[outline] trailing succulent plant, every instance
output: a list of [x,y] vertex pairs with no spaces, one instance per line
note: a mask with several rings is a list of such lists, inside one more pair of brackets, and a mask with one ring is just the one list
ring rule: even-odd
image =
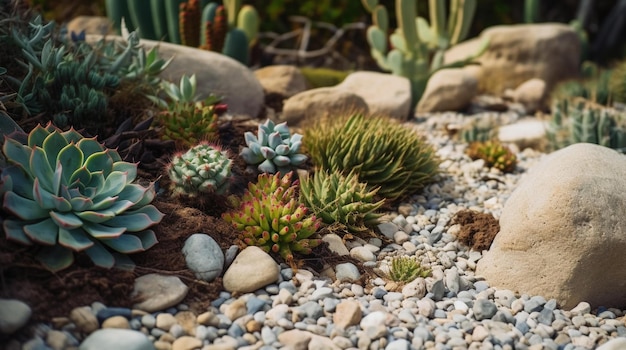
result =
[[317,167],[347,174],[353,171],[358,175],[359,181],[367,183],[369,188],[381,187],[377,194],[391,200],[418,190],[437,175],[439,162],[432,147],[417,133],[385,117],[355,114],[351,116],[320,121],[315,127],[307,128],[305,134],[305,146],[313,161]]
[[121,85],[131,85],[135,88],[124,90],[125,95],[139,96],[156,94],[155,86],[159,85],[160,79],[157,75],[170,63],[159,58],[155,48],[146,53],[141,47],[136,33],[129,34],[126,41],[107,41],[103,39],[92,45],[83,42],[65,42],[53,36],[54,22],[45,24],[39,19],[33,21],[30,31],[24,32],[13,31],[11,38],[20,49],[18,61],[27,71],[25,76],[11,77],[10,81],[16,85],[17,94],[16,100],[28,115],[32,116],[44,113],[47,118],[54,121],[59,127],[74,126],[78,128],[96,126],[107,123],[112,116],[106,115],[110,99]]
[[115,265],[132,266],[132,262],[125,254],[147,250],[158,242],[154,232],[147,228],[160,222],[163,216],[154,206],[149,204],[155,196],[154,183],[146,187],[133,183],[137,174],[137,164],[123,162],[115,150],[107,149],[93,138],[85,138],[73,129],[65,132],[49,124],[45,127],[38,125],[28,134],[18,134],[6,138],[2,150],[10,166],[1,169],[0,192],[3,198],[3,209],[8,215],[3,224],[3,229],[8,239],[27,245],[40,245],[36,256],[46,268],[56,272],[73,264],[74,252],[84,252],[98,266],[109,268]]
[[564,99],[554,103],[552,110],[552,117],[547,126],[547,135],[551,149],[559,149],[575,143],[584,142],[592,143],[615,149],[622,152],[626,151],[626,115],[622,112],[618,111],[614,109],[594,104],[584,99]]
[[313,178],[305,177],[300,178],[300,201],[306,206],[327,225],[338,224],[345,226],[348,231],[355,233],[366,231],[368,226],[375,224],[380,216],[376,211],[384,203],[384,199],[376,202],[374,198],[378,189],[368,190],[366,184],[359,182],[357,174],[352,172],[347,175],[337,172],[328,172],[324,170],[314,172]]
[[514,153],[507,147],[496,140],[490,140],[486,141],[478,141],[470,143],[465,153],[471,158],[475,160],[478,159],[483,159],[485,162],[485,166],[497,168],[503,172],[513,172],[517,163],[517,159]]
[[218,147],[207,143],[200,143],[184,153],[175,154],[170,163],[167,170],[171,180],[174,193],[196,196],[202,193],[211,193],[224,194],[228,191],[232,175],[231,170],[232,162],[226,150],[222,150]]
[[245,140],[247,147],[243,148],[240,154],[247,164],[253,166],[257,165],[258,171],[265,173],[274,173],[279,172],[286,173],[303,164],[308,158],[299,152],[302,144],[302,135],[296,133],[291,135],[287,126],[286,122],[275,124],[269,119],[264,123],[259,125],[257,136],[250,132],[245,133]]
[[422,268],[416,258],[407,256],[397,256],[392,258],[391,263],[389,270],[389,276],[393,281],[400,282],[410,282],[414,280],[419,277],[424,278],[430,276],[431,272],[430,270]]
[[258,246],[267,252],[277,253],[289,263],[295,262],[293,253],[308,254],[321,243],[321,239],[311,237],[318,229],[321,221],[314,215],[308,215],[308,208],[297,201],[295,195],[297,184],[292,184],[293,171],[281,177],[280,173],[272,175],[266,174],[259,174],[257,184],[250,183],[239,204],[237,210],[223,214],[223,219],[233,224],[236,229],[242,232],[244,244]]

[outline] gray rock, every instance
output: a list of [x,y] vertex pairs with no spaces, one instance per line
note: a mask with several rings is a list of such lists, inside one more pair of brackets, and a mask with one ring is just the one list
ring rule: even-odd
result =
[[452,69],[442,69],[433,74],[428,81],[424,92],[417,106],[417,113],[430,113],[448,111],[456,111],[467,107],[478,91],[478,81],[473,75],[469,74],[463,69],[456,68]]
[[13,299],[0,299],[0,333],[7,334],[12,334],[26,324],[30,318],[32,313],[31,309],[28,305],[21,301]]
[[87,337],[80,346],[78,350],[108,350],[113,349],[136,350],[155,350],[155,349],[152,343],[143,333],[137,331],[120,329],[102,329],[96,331]]
[[198,279],[206,281],[211,281],[221,274],[224,264],[224,256],[220,247],[214,239],[208,235],[200,233],[196,233],[187,238],[183,247],[182,252],[185,257],[186,264]]
[[142,301],[134,305],[134,308],[149,312],[154,312],[163,310],[175,306],[184,299],[188,292],[188,288],[177,276],[168,276],[156,274],[150,274],[139,277],[135,281],[134,288],[130,298]]
[[336,279],[341,282],[354,282],[360,279],[361,275],[357,267],[353,264],[348,262],[349,263],[344,263],[336,265]]
[[498,310],[496,305],[492,301],[484,299],[479,299],[474,302],[472,309],[475,317],[478,321],[491,318],[495,315]]

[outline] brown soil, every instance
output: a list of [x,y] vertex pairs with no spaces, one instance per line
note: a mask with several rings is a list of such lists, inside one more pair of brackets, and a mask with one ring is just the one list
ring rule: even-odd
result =
[[[6,240],[5,236],[0,234],[0,298],[13,298],[26,302],[33,310],[32,322],[49,322],[52,318],[67,316],[73,308],[88,305],[98,300],[108,306],[132,307],[134,301],[130,299],[135,277],[151,273],[157,273],[178,276],[190,289],[183,302],[196,312],[204,312],[223,289],[221,276],[211,282],[196,280],[192,272],[187,269],[181,250],[186,239],[194,233],[205,233],[210,235],[224,251],[234,244],[241,245],[238,232],[221,218],[221,214],[229,209],[227,205],[213,205],[217,203],[228,203],[224,196],[205,196],[201,198],[175,197],[168,196],[169,177],[163,172],[157,182],[158,187],[164,189],[152,203],[165,215],[164,219],[153,228],[160,242],[147,251],[129,256],[137,265],[133,271],[114,269],[108,270],[94,266],[84,254],[76,254],[76,261],[71,267],[54,274],[42,268],[34,258],[32,249]],[[256,131],[255,123],[235,121],[221,126],[221,145],[231,151],[231,155],[236,155],[243,144],[243,131]],[[296,256],[302,265],[320,272],[325,264],[333,265],[348,261],[360,266],[358,262],[348,257],[339,257],[329,251],[327,245],[320,245],[311,256]],[[235,194],[242,194],[248,182],[256,179],[256,175],[247,173],[244,162],[235,157],[233,171],[235,179],[230,190]],[[139,172],[147,177],[139,180],[145,182],[158,180],[148,173]],[[17,337],[26,337],[28,332],[27,326]],[[6,341],[0,334],[0,345]],[[362,274],[370,272],[360,267]]]
[[469,210],[462,210],[457,213],[453,219],[453,223],[460,224],[460,230],[457,236],[459,241],[475,250],[480,251],[489,249],[493,241],[500,229],[498,221],[492,215]]

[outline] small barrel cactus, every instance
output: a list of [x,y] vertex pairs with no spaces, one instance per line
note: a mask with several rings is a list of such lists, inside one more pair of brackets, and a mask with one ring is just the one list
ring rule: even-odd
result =
[[232,161],[229,157],[228,152],[210,144],[206,143],[200,143],[182,154],[174,155],[171,162],[168,166],[168,173],[172,181],[172,186],[175,193],[195,196],[201,193],[210,193],[225,194],[228,190],[230,185]]
[[465,153],[472,159],[484,159],[486,167],[493,167],[505,172],[513,172],[518,161],[514,153],[507,147],[503,145],[498,141],[485,141],[483,142],[475,142],[471,143]]
[[250,183],[237,211],[225,213],[223,217],[226,221],[233,224],[236,229],[242,231],[243,241],[248,245],[258,246],[267,252],[277,253],[290,264],[294,262],[293,252],[304,254],[310,254],[313,248],[321,243],[320,239],[310,237],[316,232],[320,225],[320,220],[313,215],[307,216],[308,209],[295,199],[295,191],[297,186],[291,184],[292,171],[281,178],[280,173],[273,175],[263,174],[259,175],[257,184]]
[[311,180],[308,176],[300,179],[300,200],[327,224],[342,224],[348,231],[356,233],[366,231],[368,225],[375,224],[381,215],[374,212],[385,202],[382,200],[375,203],[374,198],[378,189],[368,190],[366,184],[358,181],[358,175],[354,172],[344,175],[338,171],[330,172],[322,170],[315,172]]
[[155,196],[154,183],[146,187],[132,183],[137,175],[137,164],[122,161],[116,150],[107,149],[94,138],[85,138],[73,129],[63,132],[49,123],[46,127],[37,126],[27,135],[14,135],[6,138],[2,150],[10,166],[2,169],[0,180],[0,194],[3,198],[3,210],[10,215],[3,221],[3,229],[8,239],[27,245],[42,245],[36,255],[45,267],[53,271],[64,269],[73,263],[74,253],[84,251],[96,265],[107,268],[117,265],[133,264],[124,254],[143,251],[158,243],[155,234],[149,227],[160,222],[164,215],[153,206],[149,204]]
[[245,132],[245,141],[247,145],[240,154],[249,165],[257,165],[260,172],[273,174],[277,172],[287,173],[303,163],[307,160],[307,156],[297,153],[300,151],[302,135],[297,133],[291,135],[285,122],[279,124],[275,124],[269,119],[263,124],[259,125],[257,136],[250,132]]

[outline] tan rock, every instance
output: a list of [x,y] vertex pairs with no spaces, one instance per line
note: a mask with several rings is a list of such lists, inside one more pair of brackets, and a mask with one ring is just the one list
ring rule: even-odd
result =
[[283,98],[287,98],[304,91],[307,89],[307,80],[297,67],[289,65],[272,65],[255,70],[254,74],[264,89],[266,95],[275,95]]
[[338,328],[346,329],[351,326],[356,325],[360,323],[362,317],[362,313],[360,305],[357,301],[353,300],[345,300],[337,305],[336,310],[333,316],[333,322]]
[[95,331],[100,328],[99,323],[96,317],[92,312],[90,307],[84,306],[86,307],[79,307],[75,308],[71,311],[69,316],[70,320],[74,323],[79,331],[85,333],[89,334]]
[[531,295],[543,295],[546,299],[553,298],[565,309],[573,308],[582,301],[588,302],[594,307],[626,307],[626,270],[617,267],[626,265],[626,236],[623,231],[626,226],[626,182],[622,179],[626,171],[626,157],[613,150],[597,145],[580,143],[564,148],[549,155],[529,170],[528,174],[511,195],[504,206],[500,220],[501,229],[488,251],[478,263],[476,274],[485,277],[491,286]]
[[369,112],[373,114],[389,116],[393,118],[405,121],[409,118],[412,105],[412,101],[410,81],[404,77],[384,73],[365,71],[359,71],[350,74],[339,84],[333,88],[356,94],[362,98],[368,106]]
[[484,39],[489,39],[489,47],[485,53],[475,60],[480,64],[466,67],[467,72],[475,75],[478,81],[480,91],[498,94],[503,93],[506,88],[513,89],[529,79],[536,78],[545,80],[548,92],[558,81],[578,76],[581,45],[578,36],[570,26],[557,23],[540,23],[496,26],[485,29],[478,38],[469,40],[455,46],[446,52],[445,59],[446,64],[474,54]]
[[466,108],[477,93],[478,84],[476,79],[464,69],[442,69],[433,74],[428,81],[424,92],[417,106],[417,113],[429,113],[447,111],[457,111]]
[[180,311],[174,316],[178,324],[180,324],[183,329],[187,335],[194,336],[195,334],[197,323],[197,318],[193,312],[189,311]]
[[537,111],[546,109],[547,87],[544,80],[536,78],[532,78],[519,85],[513,92],[512,96],[515,102],[517,102],[523,105],[527,114],[533,114]]
[[102,35],[111,34],[113,31],[113,26],[111,22],[107,17],[99,16],[77,16],[67,23],[67,28],[68,34],[73,32],[77,34],[84,30],[86,34]]
[[201,340],[194,337],[188,336],[182,336],[174,341],[172,345],[172,350],[196,350],[200,349],[203,345],[202,341]]
[[172,315],[168,313],[161,313],[156,316],[156,327],[160,329],[165,331],[169,331],[172,326],[177,323],[177,322],[176,318]]
[[281,344],[290,348],[294,350],[308,350],[308,346],[312,338],[312,333],[296,329],[285,331],[278,334],[278,339]]
[[279,267],[272,257],[256,246],[249,246],[240,252],[223,276],[223,284],[225,289],[230,292],[237,292],[246,293],[255,291],[277,281],[279,272]]
[[139,277],[135,281],[134,288],[130,298],[142,301],[134,305],[134,308],[143,310],[147,312],[154,312],[163,310],[177,305],[184,299],[188,292],[188,288],[177,276],[168,276],[156,274],[150,274]]
[[238,299],[233,302],[229,304],[224,305],[224,315],[233,321],[247,314],[247,310],[246,303],[243,299]]
[[219,323],[219,319],[213,312],[207,311],[197,316],[197,323],[201,325],[217,327]]
[[286,121],[289,126],[297,126],[306,123],[313,122],[318,119],[327,116],[357,112],[367,113],[369,109],[366,102],[359,96],[354,93],[336,89],[337,88],[320,88],[308,90],[293,96],[286,100],[283,107],[283,111],[279,118],[282,121]]
[[102,324],[101,328],[109,328],[126,329],[130,329],[129,320],[122,316],[114,316],[105,320]]

